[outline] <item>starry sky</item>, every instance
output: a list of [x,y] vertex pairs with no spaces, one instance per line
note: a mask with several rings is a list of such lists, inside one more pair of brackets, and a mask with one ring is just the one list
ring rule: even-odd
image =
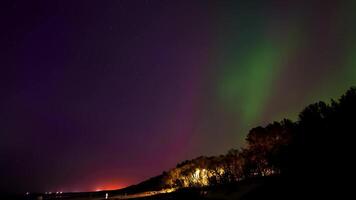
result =
[[203,155],[219,155],[232,148],[242,148],[248,129],[287,117],[294,120],[303,107],[315,101],[336,98],[352,85],[356,85],[356,4],[351,1],[215,1],[160,1],[146,0],[118,1],[13,1],[2,3],[0,42],[0,164],[1,190],[9,192],[43,191],[82,191],[121,188],[141,181],[174,167],[177,162]]

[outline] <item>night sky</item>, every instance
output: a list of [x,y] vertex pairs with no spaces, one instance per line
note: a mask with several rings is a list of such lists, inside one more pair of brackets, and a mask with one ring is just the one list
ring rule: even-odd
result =
[[352,85],[356,85],[356,4],[346,1],[272,1],[263,3],[251,1],[135,1],[124,1],[29,1],[1,3],[0,60],[0,190],[11,192],[40,191],[81,191],[119,188],[145,180],[175,166],[177,162],[203,155],[217,155],[225,152],[229,149],[242,147],[248,130],[256,126],[287,117],[295,119],[303,107],[315,101],[336,98]]

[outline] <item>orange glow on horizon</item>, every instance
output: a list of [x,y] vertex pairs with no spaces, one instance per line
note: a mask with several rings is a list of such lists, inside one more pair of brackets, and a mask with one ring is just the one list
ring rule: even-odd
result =
[[99,186],[96,186],[94,190],[94,191],[98,191],[113,190],[121,189],[125,187],[126,187],[126,185],[117,183],[117,182],[113,183],[109,183],[103,184],[99,184]]

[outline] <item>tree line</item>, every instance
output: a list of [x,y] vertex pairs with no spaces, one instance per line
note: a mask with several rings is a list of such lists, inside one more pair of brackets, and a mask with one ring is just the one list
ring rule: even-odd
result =
[[354,143],[352,137],[356,132],[355,126],[356,122],[356,88],[352,87],[343,95],[337,101],[332,99],[330,103],[326,103],[321,101],[308,106],[300,112],[298,120],[294,122],[288,119],[284,119],[279,122],[273,122],[264,127],[259,126],[250,130],[246,138],[246,146],[240,149],[232,149],[223,155],[207,157],[203,156],[190,160],[179,163],[175,168],[163,173],[162,183],[164,187],[172,187],[176,188],[209,186],[236,182],[252,177],[279,175],[288,177],[294,181],[299,181],[306,178],[321,182],[325,179],[338,178],[341,172],[352,172],[354,167],[349,161],[353,157],[352,150]]

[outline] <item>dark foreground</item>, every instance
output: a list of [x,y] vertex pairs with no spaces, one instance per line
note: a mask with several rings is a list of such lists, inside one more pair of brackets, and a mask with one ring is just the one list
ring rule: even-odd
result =
[[130,194],[125,196],[121,194],[115,194],[115,191],[109,191],[86,193],[80,193],[62,194],[62,196],[44,196],[39,194],[35,194],[27,196],[10,197],[5,199],[48,200],[104,200],[107,192],[109,194],[107,199],[116,200],[122,199],[151,200],[183,200],[187,199],[208,200],[241,200],[264,199],[302,199],[304,198],[300,195],[306,192],[302,186],[298,189],[289,181],[281,177],[261,177],[257,178],[253,178],[236,183],[224,185],[214,186],[203,188],[188,188],[169,193],[142,195]]
[[261,177],[257,178],[252,178],[248,180],[242,181],[238,183],[205,188],[196,188],[182,189],[178,191],[166,194],[161,194],[153,196],[138,198],[136,199],[143,200],[183,200],[187,199],[206,200],[251,200],[272,199],[276,200],[289,199],[304,199],[302,195],[308,193],[303,187],[296,189],[295,184],[284,178],[280,177]]

